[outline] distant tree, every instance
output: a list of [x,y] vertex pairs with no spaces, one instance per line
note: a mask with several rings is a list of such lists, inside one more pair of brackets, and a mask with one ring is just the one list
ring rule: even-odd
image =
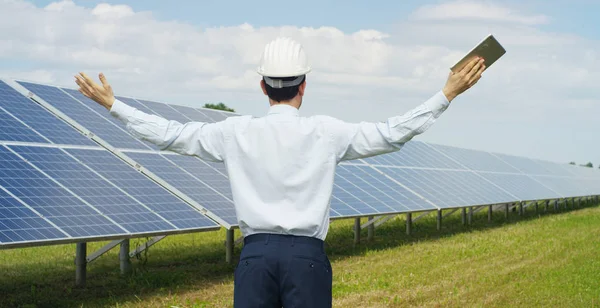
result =
[[235,112],[235,110],[231,108],[230,108],[223,103],[221,102],[217,103],[219,104],[210,104],[208,103],[204,105],[204,108],[206,108],[220,110],[232,112]]
[[591,168],[593,168],[593,164],[590,162],[586,163],[588,164],[582,165],[580,166]]
[[568,164],[572,165],[576,165],[576,163],[575,162],[571,162]]

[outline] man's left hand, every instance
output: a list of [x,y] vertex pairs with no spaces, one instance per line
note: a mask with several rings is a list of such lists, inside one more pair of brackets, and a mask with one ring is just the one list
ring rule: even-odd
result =
[[101,86],[95,82],[83,72],[76,76],[75,76],[77,85],[79,85],[79,91],[87,97],[93,100],[99,104],[110,110],[115,99],[112,89],[110,85],[107,81],[105,76],[101,73],[99,74],[99,78],[102,84]]

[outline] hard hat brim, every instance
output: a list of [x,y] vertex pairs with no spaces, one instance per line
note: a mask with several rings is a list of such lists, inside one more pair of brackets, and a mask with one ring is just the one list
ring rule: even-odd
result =
[[258,74],[262,76],[278,78],[282,78],[295,77],[305,75],[309,73],[312,69],[310,67],[305,69],[292,72],[270,72],[260,68],[257,71]]

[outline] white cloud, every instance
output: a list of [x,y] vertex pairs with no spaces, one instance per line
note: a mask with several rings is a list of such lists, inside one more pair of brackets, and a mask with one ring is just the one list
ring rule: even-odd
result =
[[[548,33],[537,26],[552,21],[549,17],[490,2],[457,1],[424,6],[415,11],[410,19],[385,32],[368,28],[348,34],[335,27],[258,27],[245,23],[236,26],[203,28],[175,21],[159,21],[149,12],[137,12],[127,5],[101,4],[91,9],[79,6],[71,1],[56,2],[42,8],[20,0],[0,0],[0,60],[12,65],[0,72],[1,77],[12,77],[74,87],[72,76],[81,70],[93,75],[103,71],[119,94],[192,105],[222,101],[243,113],[261,115],[266,111],[267,103],[258,85],[259,77],[255,72],[264,44],[278,35],[290,36],[303,43],[315,70],[309,75],[306,100],[301,112],[306,115],[324,113],[350,121],[378,121],[409,110],[443,87],[450,66],[488,33],[493,33],[507,49],[507,54],[486,72],[480,84],[456,101],[433,128],[418,139],[462,146],[560,160],[594,160],[588,156],[600,149],[587,134],[581,140],[573,137],[578,132],[598,128],[593,115],[600,112],[599,90],[596,83],[600,76],[599,44],[568,33]],[[23,69],[13,63],[29,63]]]
[[544,15],[525,15],[503,6],[492,3],[485,3],[480,1],[462,0],[434,5],[426,5],[418,9],[413,15],[414,18],[422,20],[456,20],[463,21],[467,20],[486,21],[517,23],[528,25],[535,25],[549,23],[549,17]]

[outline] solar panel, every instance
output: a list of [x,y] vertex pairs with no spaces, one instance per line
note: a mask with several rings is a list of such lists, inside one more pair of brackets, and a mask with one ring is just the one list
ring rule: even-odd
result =
[[[36,103],[21,94],[1,80],[0,83],[0,105],[4,111],[9,112],[15,118],[4,113],[0,115],[0,120],[3,126],[2,132],[4,140],[47,143],[48,141],[38,136],[31,130],[31,128],[55,143],[61,144],[84,145],[95,145],[97,144],[89,139]],[[14,118],[20,119],[19,120],[30,128],[25,130],[22,123],[15,123]]]
[[465,169],[464,167],[434,150],[430,146],[423,142],[413,140],[405,143],[399,151],[364,159],[364,161],[373,165],[380,165],[424,168],[445,169]]
[[552,176],[532,176],[532,178],[553,190],[557,192],[561,195],[565,197],[573,197],[586,195],[583,189],[577,183],[577,178],[558,177]]
[[510,155],[494,153],[491,153],[502,160],[507,163],[521,171],[523,173],[533,175],[550,175],[553,174],[545,168],[538,164],[536,162],[529,158]]
[[165,158],[194,176],[200,179],[210,187],[216,190],[217,192],[231,200],[233,199],[230,183],[226,175],[222,173],[208,164],[194,157],[174,154],[176,155],[164,155]]
[[182,124],[192,121],[192,120],[171,107],[170,105],[146,100],[137,100],[141,103],[159,115],[168,120],[176,121]]
[[514,201],[519,199],[503,191],[470,171],[435,170],[406,168],[384,167],[376,167],[380,170],[389,175],[413,191],[429,200],[437,206],[441,208],[448,208],[478,205],[496,204]]
[[228,117],[233,115],[234,114],[229,114],[222,112],[214,110],[203,108],[196,108],[196,110],[209,117],[215,122],[223,121],[224,120]]
[[201,112],[193,108],[185,106],[171,105],[171,107],[175,109],[179,112],[185,115],[194,121],[203,122],[207,123],[216,122],[213,119]]
[[0,140],[5,141],[33,142],[42,143],[48,143],[48,141],[44,138],[28,127],[23,124],[15,118],[4,111],[4,109],[0,107]]
[[50,240],[64,238],[68,238],[68,236],[18,200],[7,193],[4,189],[0,188],[0,245],[8,243],[13,243]]
[[62,230],[73,237],[87,237],[125,234],[126,231],[90,206],[45,175],[11,152],[5,146],[0,146],[0,185],[12,194],[24,202]]
[[109,152],[100,150],[68,149],[66,151],[110,181],[155,212],[180,229],[198,229],[208,227],[214,227],[218,226],[217,224],[206,217],[139,172],[130,167]]
[[150,109],[136,100],[132,98],[123,97],[119,96],[116,96],[117,100],[118,99],[124,103],[141,111],[148,114],[151,114],[158,115]]
[[236,214],[233,202],[214,189],[203,182],[210,179],[201,178],[194,176],[172,163],[160,154],[146,153],[127,152],[126,155],[130,157],[153,173],[166,181],[174,187],[190,197],[199,204],[212,212],[231,225],[237,225],[237,221]]
[[520,171],[487,152],[473,150],[434,144],[428,144],[434,149],[446,155],[457,162],[471,170],[497,172],[516,173],[520,173]]
[[482,176],[491,182],[513,195],[519,198],[519,201],[527,201],[558,198],[562,197],[561,195],[528,176],[521,174],[509,174],[493,173],[479,172],[478,174]]
[[[108,111],[104,108],[86,98],[77,91],[71,89],[70,93],[81,99],[85,104],[74,99],[58,88],[54,87],[24,82],[18,82],[23,86],[62,112],[75,121],[84,126],[92,132],[113,146],[119,148],[146,149],[150,148],[127,133],[122,127],[124,127],[120,122],[109,115]],[[94,108],[101,112],[93,112]]]
[[[337,169],[337,174],[350,182],[356,186],[366,191],[378,200],[386,204],[390,208],[392,212],[402,212],[437,209],[433,204],[429,203],[422,198],[418,196],[376,170],[369,166],[345,164],[341,164]],[[368,215],[373,213],[364,213]]]
[[547,170],[548,170],[550,174],[558,176],[571,176],[578,175],[573,171],[568,169],[570,169],[567,164],[562,164],[535,159],[532,159],[535,163],[543,167]]
[[60,149],[39,147],[21,146],[9,146],[13,150],[64,186],[82,199],[131,233],[140,233],[175,230],[176,227],[104,179],[82,164],[75,160]]

